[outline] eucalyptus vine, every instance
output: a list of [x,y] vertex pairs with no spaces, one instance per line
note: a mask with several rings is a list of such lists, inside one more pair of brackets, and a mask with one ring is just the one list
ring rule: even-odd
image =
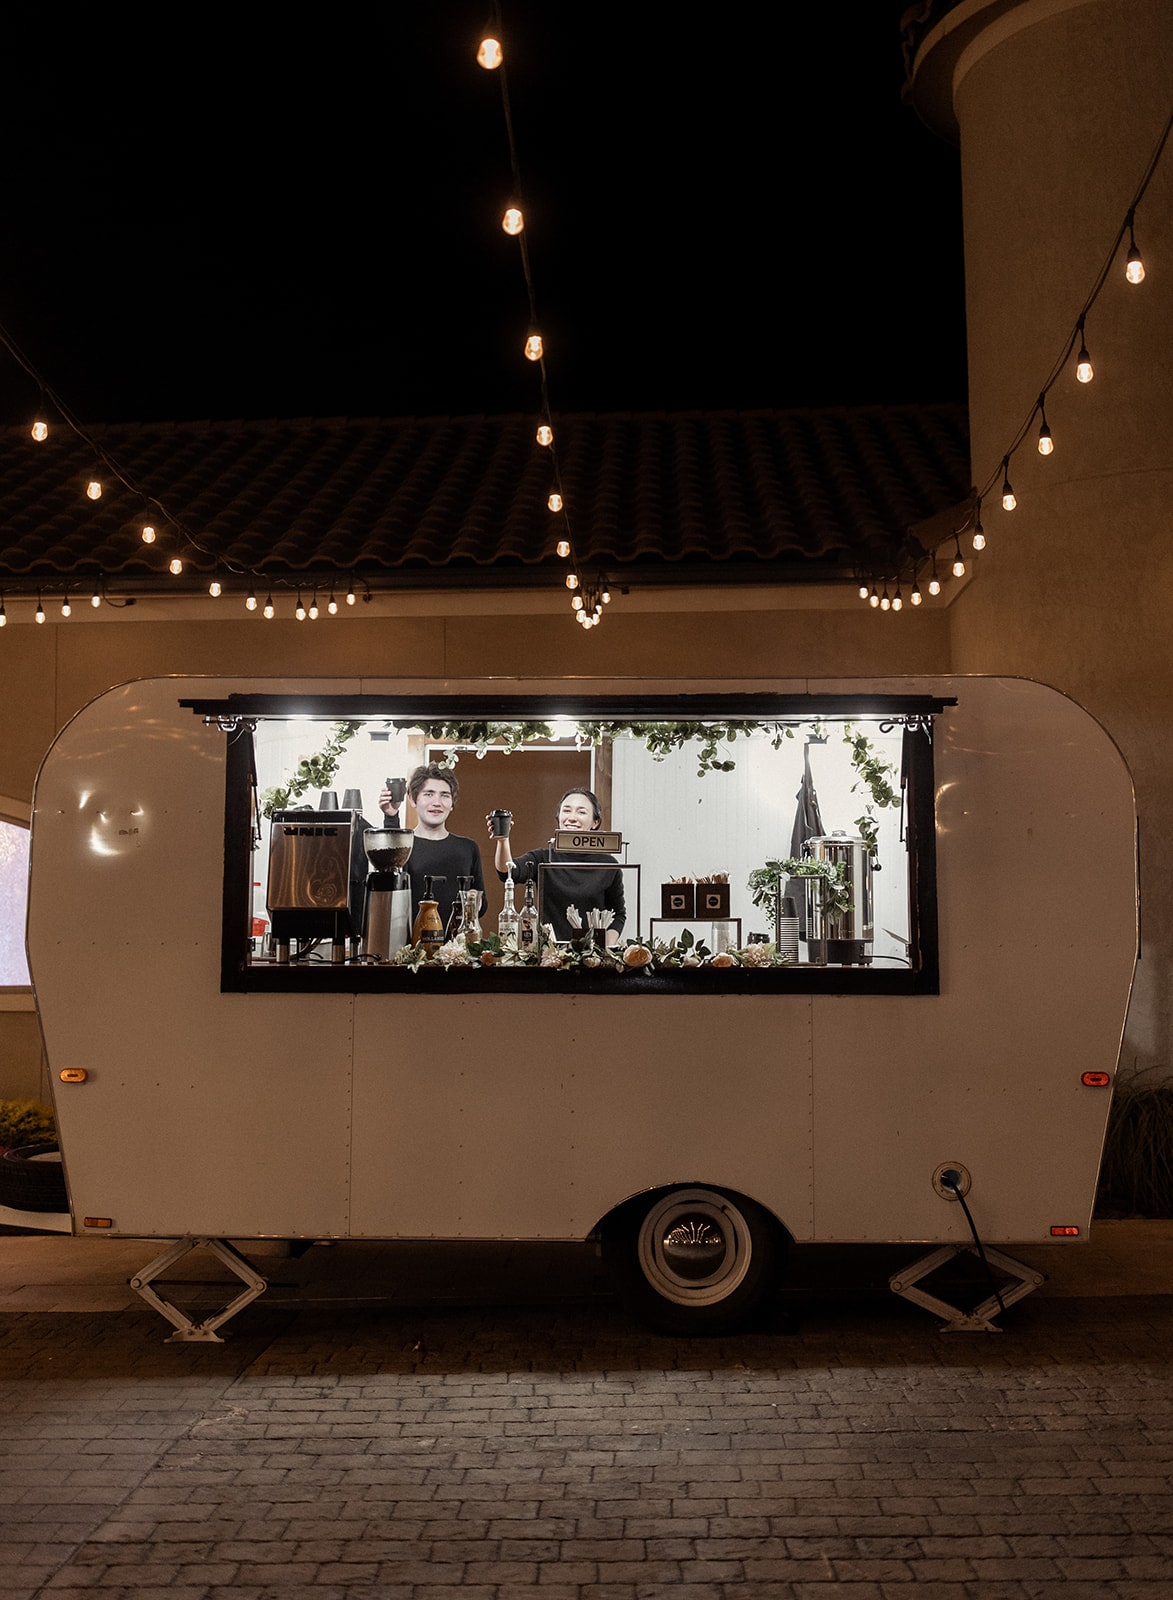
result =
[[285,809],[310,789],[328,789],[336,773],[345,746],[355,736],[362,724],[357,721],[340,721],[334,724],[329,738],[322,748],[310,756],[300,759],[292,775],[284,786],[270,787],[261,794],[260,803],[262,814],[269,819],[277,811]]

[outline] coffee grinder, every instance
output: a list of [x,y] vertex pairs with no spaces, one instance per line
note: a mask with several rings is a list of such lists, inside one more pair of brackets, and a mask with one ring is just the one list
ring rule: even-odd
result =
[[370,868],[366,886],[363,956],[386,961],[392,952],[409,943],[411,936],[411,885],[405,867],[412,853],[414,834],[408,829],[370,827],[363,833],[363,845]]

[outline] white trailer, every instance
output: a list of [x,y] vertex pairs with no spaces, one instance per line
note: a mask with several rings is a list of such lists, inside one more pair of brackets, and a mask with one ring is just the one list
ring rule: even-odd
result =
[[[58,1219],[5,1210],[5,1221],[172,1242],[133,1282],[186,1339],[210,1339],[265,1283],[229,1240],[610,1240],[645,1311],[666,1327],[734,1327],[773,1284],[785,1243],[907,1242],[933,1247],[892,1286],[942,1313],[950,1325],[993,1328],[998,1310],[1043,1279],[1000,1248],[1086,1240],[1137,950],[1136,814],[1130,776],[1111,738],[1072,700],[1032,681],[968,678],[639,685],[727,716],[737,704],[825,707],[932,705],[930,838],[911,868],[921,909],[922,982],[886,983],[889,975],[807,969],[764,975],[684,972],[665,985],[530,973],[523,993],[499,970],[470,975],[462,987],[397,970],[381,988],[369,970],[231,975],[237,916],[244,949],[248,906],[234,904],[232,743],[271,696],[330,717],[431,698],[439,708],[493,702],[501,718],[566,705],[567,684],[547,681],[283,683],[177,678],[133,682],[100,695],[62,730],[41,766],[33,805],[28,953],[56,1110],[69,1210]],[[210,1245],[242,1278],[241,1295],[198,1325],[151,1286],[193,1244]],[[1007,1286],[969,1312],[922,1294],[917,1282],[950,1254],[979,1248]],[[590,704],[634,703],[631,683],[590,684]]]

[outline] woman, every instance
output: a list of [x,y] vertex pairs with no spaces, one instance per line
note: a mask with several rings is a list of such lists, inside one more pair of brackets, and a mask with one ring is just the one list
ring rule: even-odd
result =
[[[557,851],[552,840],[544,847],[513,858],[509,837],[493,838],[491,818],[486,818],[491,840],[495,846],[494,866],[503,882],[511,870],[516,883],[534,878],[541,922],[552,925],[556,940],[567,941],[577,934],[566,918],[566,907],[576,906],[584,929],[588,927],[590,910],[608,909],[614,914],[606,938],[607,945],[617,944],[625,919],[623,875],[615,856],[591,854],[588,867],[581,852]],[[602,808],[595,794],[583,789],[571,789],[561,799],[557,815],[557,830],[563,832],[598,831],[602,825]]]

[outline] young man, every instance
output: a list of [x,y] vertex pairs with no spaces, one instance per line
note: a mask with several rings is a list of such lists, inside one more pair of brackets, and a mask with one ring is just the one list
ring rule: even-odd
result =
[[[458,897],[458,877],[469,877],[480,892],[480,913],[482,918],[487,910],[481,854],[474,839],[448,832],[448,822],[459,795],[459,784],[452,769],[431,763],[416,768],[407,781],[407,794],[418,813],[412,853],[406,868],[411,883],[412,895],[411,919],[414,926],[426,876],[434,879],[433,893],[445,930]],[[400,809],[386,786],[379,795],[379,805],[386,818]]]

